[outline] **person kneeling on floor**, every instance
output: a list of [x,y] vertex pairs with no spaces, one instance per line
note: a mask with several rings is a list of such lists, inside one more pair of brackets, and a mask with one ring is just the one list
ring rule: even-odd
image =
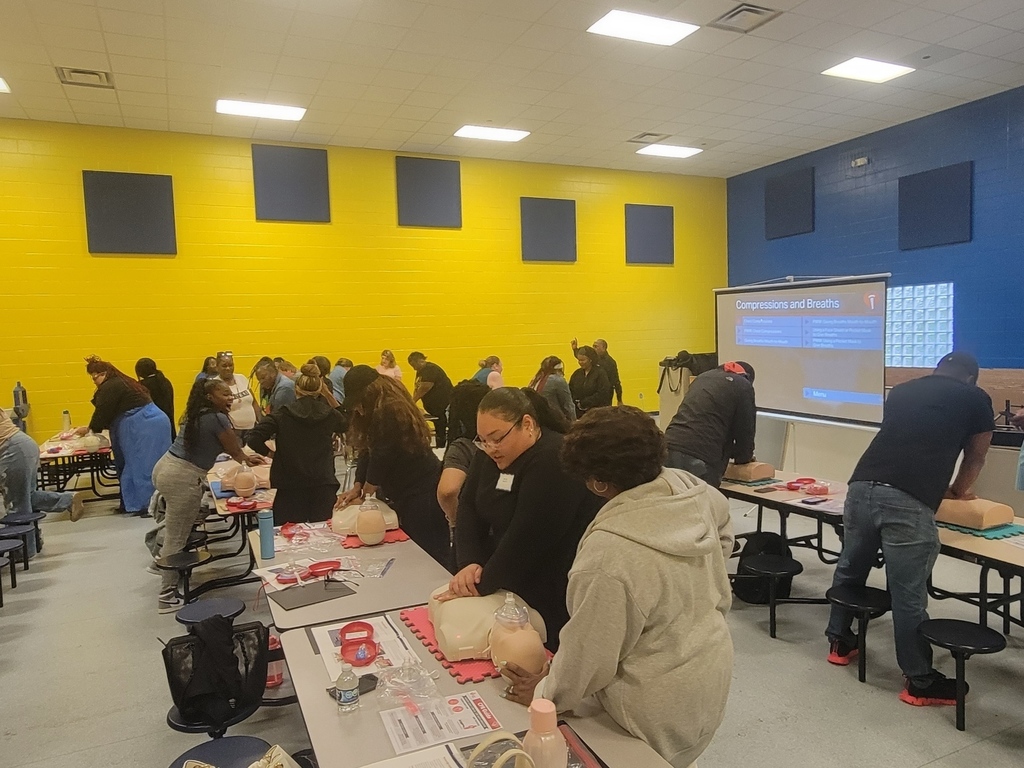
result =
[[[956,351],[941,358],[933,374],[895,386],[886,399],[881,427],[853,472],[845,504],[843,520],[845,535],[842,552],[834,574],[833,586],[863,586],[881,550],[885,563],[887,585],[890,594],[897,661],[906,681],[900,699],[912,705],[955,704],[955,683],[932,667],[932,646],[916,632],[921,622],[927,620],[928,581],[941,547],[934,516],[943,498],[974,499],[971,489],[982,468],[995,426],[990,396],[976,386],[979,368],[974,356]],[[857,654],[851,612],[833,605],[826,633],[830,642],[829,663],[846,666]],[[949,485],[960,453],[965,454],[956,479]]]

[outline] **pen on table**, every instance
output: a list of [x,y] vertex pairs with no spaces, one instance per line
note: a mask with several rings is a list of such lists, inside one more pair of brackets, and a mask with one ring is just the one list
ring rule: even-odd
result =
[[380,573],[380,577],[384,577],[395,561],[395,558],[390,558]]

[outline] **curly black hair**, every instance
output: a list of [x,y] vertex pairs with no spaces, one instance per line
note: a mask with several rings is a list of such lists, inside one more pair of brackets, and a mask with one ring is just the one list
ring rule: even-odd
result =
[[664,436],[651,416],[632,406],[609,406],[590,409],[574,423],[564,438],[561,450],[561,461],[565,471],[586,481],[591,479],[608,484],[622,491],[653,481],[662,471],[667,450]]

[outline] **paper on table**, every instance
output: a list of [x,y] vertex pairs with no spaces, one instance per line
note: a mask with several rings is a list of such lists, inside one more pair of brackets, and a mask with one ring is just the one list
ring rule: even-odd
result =
[[412,714],[408,708],[402,707],[384,711],[380,713],[395,752],[401,754],[444,742],[467,737],[479,736],[502,727],[480,695],[476,690],[419,703],[417,714]]
[[[277,582],[276,575],[284,571],[286,567],[284,564],[268,568],[254,569],[253,573],[262,579],[267,591],[278,591],[298,584],[281,584]],[[354,557],[328,558],[338,561],[342,569],[352,569],[359,570],[361,566],[359,558]],[[308,567],[318,561],[311,558],[294,560],[295,566]],[[315,582],[319,584],[323,578],[310,576],[312,577],[302,580],[308,584]]]
[[[359,676],[377,672],[383,669],[419,660],[403,636],[399,629],[388,616],[376,616],[359,620],[371,625],[374,630],[374,640],[378,645],[378,656],[372,664],[364,667],[354,667],[353,671]],[[330,680],[334,681],[341,674],[343,661],[339,657],[341,643],[339,630],[352,622],[346,621],[333,624],[315,627],[311,630]]]
[[399,756],[365,766],[364,768],[462,768],[464,764],[459,756],[459,751],[449,745],[443,745],[416,752],[412,754]]

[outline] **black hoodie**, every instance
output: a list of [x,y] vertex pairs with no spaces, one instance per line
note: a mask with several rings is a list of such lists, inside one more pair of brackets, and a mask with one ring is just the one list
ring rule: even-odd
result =
[[346,419],[339,410],[332,409],[321,397],[300,397],[293,403],[286,405],[263,417],[247,436],[247,445],[262,456],[270,453],[266,441],[273,438],[277,443],[270,475],[271,485],[275,488],[300,488],[325,485],[339,487],[335,473],[333,439],[334,434],[344,434],[347,428]]

